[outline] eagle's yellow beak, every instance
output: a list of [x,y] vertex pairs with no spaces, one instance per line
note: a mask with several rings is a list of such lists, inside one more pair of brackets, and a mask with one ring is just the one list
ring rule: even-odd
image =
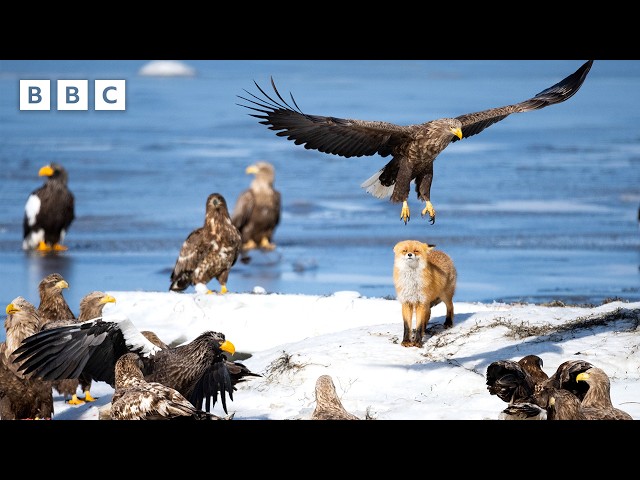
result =
[[234,344],[227,340],[226,340],[221,344],[220,348],[224,351],[229,352],[232,356],[235,352],[235,348]]
[[11,303],[7,305],[6,310],[7,315],[11,315],[15,313],[20,311],[20,309],[13,305],[15,304]]
[[116,303],[116,299],[113,297],[109,295],[104,295],[106,296],[102,297],[99,303],[101,304],[112,303]]
[[40,168],[38,175],[41,176],[52,176],[54,172],[50,165],[47,165]]
[[68,283],[64,280],[60,280],[62,281],[57,282],[55,286],[60,289],[69,288],[69,287]]
[[257,174],[258,172],[258,167],[254,165],[250,165],[252,166],[248,166],[245,171],[246,174]]
[[452,127],[451,132],[460,139],[462,139],[463,135],[461,129],[459,128],[453,128]]
[[583,372],[576,376],[576,382],[579,381],[585,381],[589,378],[589,374],[585,372]]

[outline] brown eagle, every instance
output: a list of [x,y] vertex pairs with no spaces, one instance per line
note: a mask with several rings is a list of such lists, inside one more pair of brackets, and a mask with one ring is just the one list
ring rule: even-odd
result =
[[311,417],[312,420],[361,420],[357,416],[353,415],[344,408],[340,399],[337,394],[332,378],[328,375],[322,375],[317,378],[315,389],[316,405]]
[[6,308],[5,330],[6,340],[0,344],[0,420],[37,419],[49,419],[53,417],[54,411],[54,406],[51,383],[37,378],[28,378],[18,370],[18,365],[13,362],[15,358],[14,351],[25,338],[39,331],[40,325],[40,319],[34,306],[21,296],[17,296]]
[[183,243],[176,262],[170,277],[170,291],[183,291],[193,284],[197,293],[213,293],[205,285],[215,277],[221,285],[220,293],[224,294],[228,291],[226,286],[231,267],[235,264],[241,250],[241,235],[237,228],[232,223],[225,198],[220,193],[212,193],[207,197],[204,225],[192,231]]
[[433,176],[433,161],[451,143],[477,134],[513,113],[528,112],[566,101],[579,90],[592,66],[593,59],[585,63],[575,72],[559,82],[528,99],[518,103],[461,115],[453,118],[442,118],[415,125],[401,126],[386,122],[349,119],[303,113],[291,94],[292,108],[279,93],[272,78],[270,83],[278,99],[273,99],[254,81],[263,99],[245,90],[254,100],[240,96],[237,97],[256,106],[237,104],[260,113],[250,115],[261,120],[260,123],[296,144],[325,153],[338,155],[346,158],[379,155],[383,157],[391,156],[391,160],[380,170],[360,185],[377,198],[389,197],[392,203],[402,202],[400,217],[406,225],[410,218],[410,211],[407,200],[410,192],[411,182],[415,182],[416,197],[426,203],[421,216],[429,214],[431,224],[435,222],[436,212],[430,200],[430,193]]
[[238,198],[231,216],[232,222],[240,232],[242,237],[242,263],[247,263],[251,257],[246,256],[246,252],[257,248],[268,251],[274,250],[276,246],[273,242],[273,235],[280,220],[281,208],[281,193],[274,188],[275,170],[272,164],[264,161],[260,161],[247,167],[245,173],[255,175],[248,189],[242,192]]
[[587,418],[594,419],[617,420],[633,420],[633,417],[628,413],[618,408],[613,406],[610,391],[610,380],[605,371],[597,367],[592,367],[576,375],[576,383],[585,382],[589,387],[582,399],[581,404],[585,411]]
[[23,238],[22,249],[27,250],[38,250],[44,252],[53,250],[58,251],[65,251],[68,247],[61,245],[75,217],[75,201],[74,196],[67,186],[68,178],[68,173],[61,165],[53,162],[44,166],[39,171],[39,176],[46,176],[47,178],[44,184],[30,194],[26,202],[23,223]]
[[198,409],[176,390],[161,383],[146,381],[142,371],[144,365],[139,355],[132,353],[126,353],[119,358],[115,365],[115,387],[111,403],[110,414],[112,420],[162,420],[181,419],[204,420],[221,420],[219,416]]
[[[43,278],[39,284],[39,291],[40,303],[38,307],[38,313],[41,320],[41,329],[47,329],[76,322],[77,320],[65,299],[62,292],[69,286],[65,279],[58,273],[52,273]],[[77,397],[78,378],[52,381],[53,388],[62,395],[67,403],[74,405],[79,405],[85,402]]]
[[234,384],[242,378],[231,373],[224,352],[234,355],[235,347],[222,333],[211,331],[204,332],[188,343],[166,349],[157,346],[142,335],[128,318],[120,314],[111,314],[98,319],[77,324],[63,326],[39,332],[25,339],[15,352],[20,371],[27,375],[49,380],[77,378],[82,374],[95,381],[103,381],[115,388],[115,363],[123,355],[130,352],[138,354],[142,361],[144,378],[149,382],[159,382],[178,391],[199,409],[206,402],[204,410],[209,411],[215,404],[220,394],[223,410],[227,413],[226,394],[233,401]]

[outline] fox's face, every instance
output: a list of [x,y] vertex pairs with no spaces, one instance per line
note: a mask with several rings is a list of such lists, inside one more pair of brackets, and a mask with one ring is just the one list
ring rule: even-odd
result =
[[395,261],[397,263],[402,263],[411,268],[416,268],[419,266],[424,266],[425,258],[430,246],[422,242],[414,240],[399,241],[394,247]]

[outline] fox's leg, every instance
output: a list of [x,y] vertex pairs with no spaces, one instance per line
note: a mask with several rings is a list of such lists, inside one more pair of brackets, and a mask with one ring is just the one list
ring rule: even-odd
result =
[[402,314],[404,326],[402,346],[406,347],[413,346],[413,343],[411,339],[412,329],[413,305],[409,303],[402,303]]
[[445,301],[446,307],[446,319],[444,324],[444,328],[447,329],[453,327],[454,309],[453,302],[451,298],[450,298]]
[[430,319],[431,308],[429,304],[419,303],[416,307],[416,330],[415,334],[414,345],[418,347],[422,347],[423,343],[423,339],[426,330],[426,326]]

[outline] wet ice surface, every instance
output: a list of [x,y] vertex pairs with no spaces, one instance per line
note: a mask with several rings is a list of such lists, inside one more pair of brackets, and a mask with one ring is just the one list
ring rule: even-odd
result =
[[[57,270],[70,282],[65,295],[75,312],[88,291],[168,291],[170,273],[183,239],[203,222],[205,197],[215,191],[224,194],[231,209],[238,194],[250,184],[244,167],[262,158],[276,166],[276,186],[283,195],[283,217],[275,237],[277,251],[268,254],[254,253],[250,265],[237,264],[230,274],[228,289],[247,293],[259,286],[270,292],[326,295],[346,289],[368,297],[395,297],[392,281],[393,244],[411,237],[434,244],[451,255],[458,270],[457,300],[467,302],[518,301],[534,302],[599,303],[605,298],[640,299],[640,234],[637,217],[640,200],[640,136],[632,126],[636,121],[635,105],[640,104],[640,61],[596,61],[582,89],[565,103],[529,113],[513,115],[476,136],[451,145],[435,162],[432,201],[438,215],[434,226],[420,216],[421,204],[410,194],[411,220],[406,226],[399,218],[400,206],[369,196],[359,185],[388,161],[378,156],[347,159],[308,150],[274,134],[236,104],[245,89],[255,92],[254,79],[266,88],[272,74],[283,95],[291,90],[300,108],[307,113],[410,124],[525,100],[580,67],[581,61],[361,61],[187,61],[198,72],[192,77],[161,78],[136,75],[145,61],[0,62],[0,159],[3,169],[0,192],[0,300],[4,306],[19,294],[37,304],[37,283],[47,274]],[[69,170],[69,184],[76,197],[76,219],[67,237],[68,252],[45,257],[20,251],[23,208],[28,194],[42,183],[36,171],[51,160],[62,163]],[[127,112],[21,112],[17,109],[18,79],[34,75],[55,79],[70,74],[86,78],[127,78]],[[392,75],[391,68],[401,68],[403,75]]]

